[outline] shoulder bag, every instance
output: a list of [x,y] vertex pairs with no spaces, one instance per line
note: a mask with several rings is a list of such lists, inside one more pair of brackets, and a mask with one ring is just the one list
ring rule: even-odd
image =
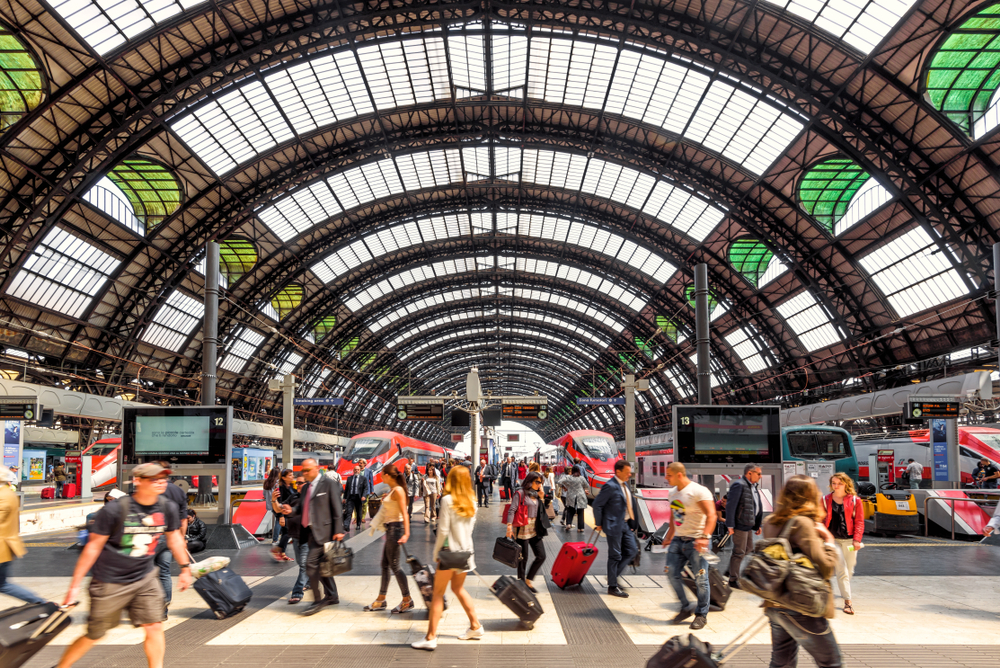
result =
[[440,569],[445,570],[455,570],[464,571],[468,570],[469,562],[472,555],[472,551],[452,551],[448,546],[446,540],[446,545],[438,552],[438,560]]
[[[786,524],[777,538],[759,540],[754,547],[754,553],[744,571],[739,584],[742,588],[784,608],[812,617],[823,617],[827,607],[828,583],[807,557],[794,551],[788,539],[794,523],[804,520],[792,518]],[[805,517],[805,521],[813,521]]]

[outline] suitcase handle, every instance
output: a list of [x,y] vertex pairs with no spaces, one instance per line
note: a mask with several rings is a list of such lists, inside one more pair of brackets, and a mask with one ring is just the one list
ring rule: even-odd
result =
[[746,628],[731,642],[716,655],[718,665],[723,665],[739,653],[748,643],[758,631],[770,622],[765,614],[756,619],[753,623]]
[[60,606],[55,613],[51,615],[30,635],[29,640],[34,640],[41,634],[46,632],[56,624],[62,621],[63,618],[67,616],[72,609],[79,605],[79,600],[66,606]]

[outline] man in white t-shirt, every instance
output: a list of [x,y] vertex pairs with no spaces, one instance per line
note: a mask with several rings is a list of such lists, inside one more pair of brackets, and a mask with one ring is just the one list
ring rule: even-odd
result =
[[922,478],[923,465],[912,459],[908,459],[908,465],[906,468],[906,472],[909,477],[909,485],[910,489],[919,489]]
[[[666,476],[668,485],[675,488],[669,495],[671,510],[671,522],[662,545],[669,546],[667,556],[667,572],[681,605],[681,610],[673,620],[676,625],[694,614],[695,618],[689,627],[694,630],[702,629],[707,623],[710,599],[707,562],[702,555],[710,544],[711,536],[705,527],[715,527],[717,520],[713,496],[707,488],[690,480],[682,463],[674,462],[667,467]],[[695,580],[697,592],[697,604],[693,611],[688,601],[681,575],[685,565],[690,565]]]

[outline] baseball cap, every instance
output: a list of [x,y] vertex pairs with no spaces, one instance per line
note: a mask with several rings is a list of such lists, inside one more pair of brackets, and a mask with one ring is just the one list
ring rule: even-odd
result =
[[133,470],[133,477],[152,478],[164,474],[169,475],[172,471],[159,465],[160,464],[150,462],[138,465]]

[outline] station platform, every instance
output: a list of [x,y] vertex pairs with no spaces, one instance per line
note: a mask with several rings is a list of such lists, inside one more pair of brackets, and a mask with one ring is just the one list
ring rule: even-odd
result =
[[[599,556],[583,586],[561,591],[548,579],[551,563],[562,542],[582,540],[590,534],[554,527],[544,542],[548,560],[535,581],[544,615],[530,632],[488,592],[486,583],[471,575],[466,583],[488,635],[478,641],[458,641],[468,622],[460,606],[452,599],[440,626],[438,650],[428,653],[408,647],[425,633],[427,614],[412,579],[408,578],[419,608],[403,615],[362,612],[378,593],[383,535],[352,531],[347,543],[355,550],[354,571],[336,579],[341,603],[310,617],[301,616],[311,597],[292,607],[287,600],[298,569],[294,563],[278,563],[269,555],[270,541],[242,551],[206,551],[194,557],[231,556],[231,568],[242,575],[255,594],[247,609],[233,618],[217,621],[195,591],[175,591],[167,626],[166,666],[201,668],[220,666],[453,666],[514,666],[639,668],[670,636],[689,633],[688,627],[669,624],[679,605],[664,573],[665,555],[644,552],[637,572],[626,571],[623,584],[631,598],[618,599],[605,594],[606,541],[598,539]],[[936,668],[994,666],[1000,645],[1000,548],[926,537],[866,538],[853,583],[855,617],[839,612],[832,623],[847,666]],[[56,601],[63,599],[79,552],[64,549],[73,538],[68,532],[27,538],[29,556],[13,564],[9,575],[18,583]],[[80,663],[80,667],[144,666],[141,632],[126,623],[109,633]],[[759,599],[737,589],[724,612],[709,613],[708,626],[696,635],[722,647],[760,615]],[[496,500],[480,511],[474,535],[479,572],[487,583],[512,570],[490,559],[494,542],[502,532],[500,503]],[[81,634],[88,604],[84,599],[70,626],[26,666],[48,668],[55,664],[64,647]],[[423,561],[429,561],[434,535],[422,521],[422,501],[416,501],[408,550]],[[769,632],[763,631],[727,667],[767,666],[770,655]],[[401,599],[394,579],[389,585],[389,608]],[[20,602],[0,595],[0,607],[16,606]],[[799,666],[815,665],[803,652]],[[721,567],[727,568],[729,555],[723,551]]]

